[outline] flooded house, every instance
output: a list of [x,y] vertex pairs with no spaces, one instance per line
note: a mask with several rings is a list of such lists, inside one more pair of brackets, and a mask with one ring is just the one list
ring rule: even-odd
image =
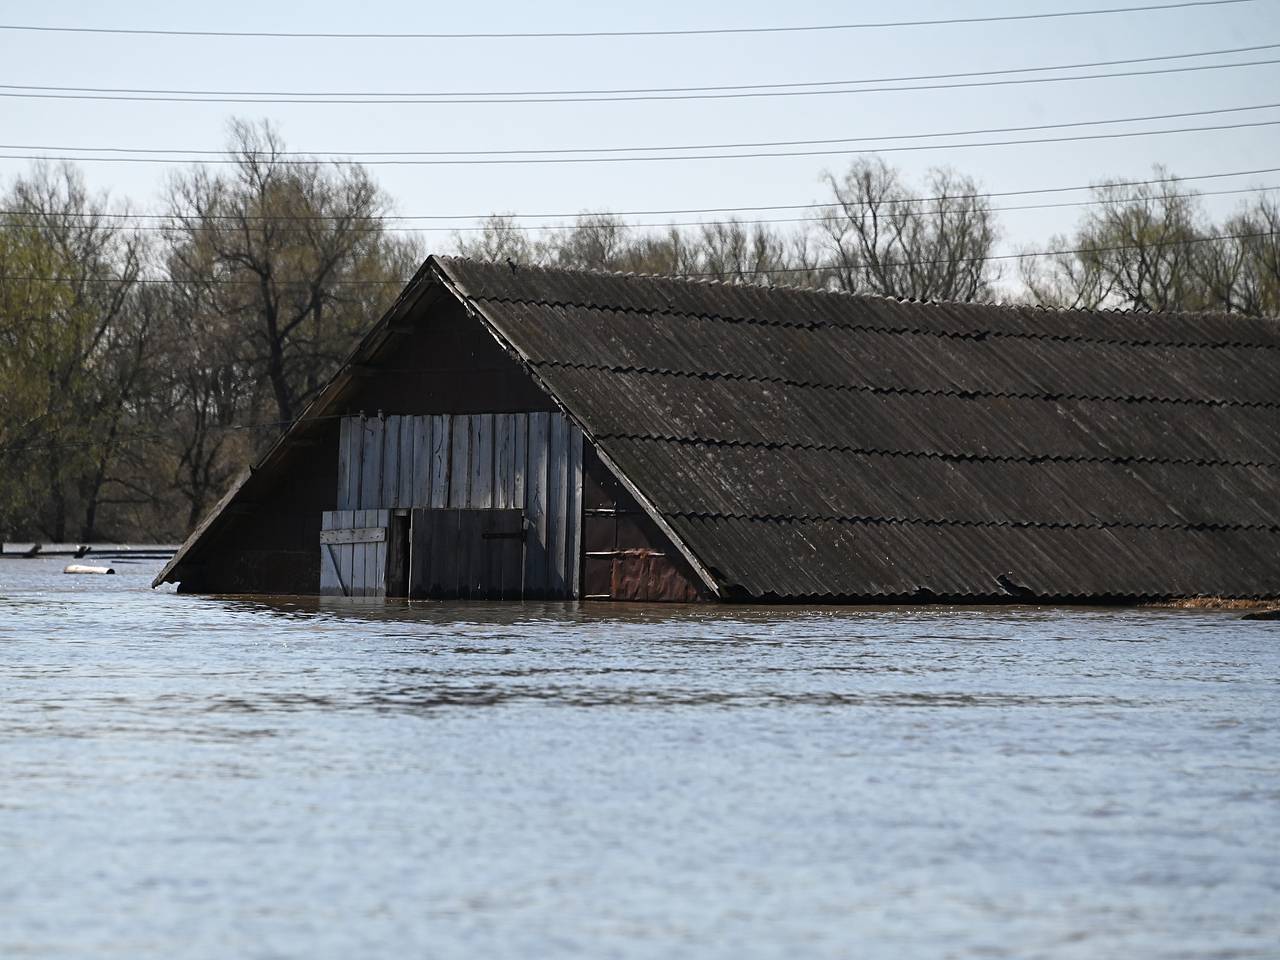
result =
[[225,496],[156,579],[192,592],[430,598],[784,602],[1121,602],[1205,596],[1280,597],[1280,322],[1246,317],[1051,310],[1019,306],[914,302],[825,292],[550,269],[431,256],[312,404]]

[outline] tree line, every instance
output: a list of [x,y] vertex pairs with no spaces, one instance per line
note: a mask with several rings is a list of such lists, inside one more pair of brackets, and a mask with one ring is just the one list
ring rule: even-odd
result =
[[[177,171],[166,184],[162,206],[141,227],[131,208],[90,192],[76,167],[38,165],[0,193],[0,538],[11,540],[172,540],[180,538],[207,512],[237,472],[315,396],[369,325],[388,307],[426,253],[419,241],[393,229],[390,198],[364,167],[298,158],[269,123],[232,122],[227,166]],[[607,212],[587,212],[556,229],[527,229],[514,215],[493,215],[475,233],[454,236],[454,252],[479,258],[575,268],[639,272],[938,300],[1018,299],[1053,306],[1280,314],[1280,204],[1262,194],[1215,222],[1196,193],[1159,168],[1149,183],[1102,182],[1071,235],[1048,238],[1049,255],[998,256],[999,212],[972,177],[938,168],[914,184],[881,159],[870,157],[824,179],[825,198],[789,225],[728,218],[686,226],[651,228]]]

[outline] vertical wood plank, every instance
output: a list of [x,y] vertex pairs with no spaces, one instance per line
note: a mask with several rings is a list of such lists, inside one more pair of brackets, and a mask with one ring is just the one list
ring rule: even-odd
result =
[[348,478],[347,482],[348,500],[346,504],[342,509],[348,511],[356,509],[359,504],[362,473],[363,429],[364,416],[348,418],[350,425],[348,436]]
[[[364,596],[366,583],[365,576],[366,565],[365,560],[365,549],[368,544],[358,543],[353,543],[353,564],[349,595],[353,597]],[[351,514],[351,527],[358,527],[363,526],[365,510],[353,510]]]
[[568,529],[566,540],[567,556],[566,560],[567,596],[571,599],[577,599],[580,595],[582,549],[581,545],[582,529],[583,437],[581,429],[571,424],[569,439],[568,509],[567,513]]
[[[334,596],[340,591],[338,572],[335,565],[331,565],[328,561],[328,544],[321,543],[319,547],[321,554],[320,577],[320,596]],[[322,513],[321,531],[332,529],[335,516],[334,512],[326,511]]]
[[350,444],[350,435],[352,427],[351,418],[345,417],[340,420],[338,455],[338,466],[337,489],[335,503],[335,509],[340,510],[347,509],[349,498],[349,467],[348,460]]
[[[500,571],[501,598],[516,600],[523,596],[523,555],[524,545],[522,539],[499,540],[501,552]],[[506,522],[506,529],[512,532],[520,531],[524,521],[521,512],[513,509],[512,514]]]
[[[513,485],[511,507],[527,511],[526,497],[527,491],[528,459],[528,414],[519,413],[513,416]],[[519,579],[519,592],[511,599],[522,599],[528,586],[527,579],[528,533],[525,538],[518,543],[518,576],[507,578],[513,580]]]
[[[338,546],[337,558],[340,576],[344,585],[344,596],[352,596],[353,561],[355,550],[355,544],[343,544]],[[354,510],[344,510],[339,513],[335,520],[335,529],[349,529],[353,527]],[[357,421],[354,429],[358,430],[359,422]]]
[[478,515],[468,510],[458,510],[457,539],[455,554],[457,567],[458,599],[471,599],[473,595],[474,569],[476,554],[481,552],[480,532],[478,528]]
[[[365,545],[360,543],[352,543],[351,548],[351,583],[347,592],[347,596],[365,596]],[[352,509],[351,514],[351,523],[353,527],[360,525],[365,516],[365,512],[360,509]]]
[[399,490],[395,505],[406,508],[413,506],[413,494],[416,474],[415,443],[415,425],[418,418],[406,415],[400,418],[400,457]]
[[450,432],[451,418],[441,415],[436,415],[431,418],[432,423],[431,434],[432,440],[431,473],[429,505],[434,508],[444,508],[448,503],[449,460],[451,447],[451,437]]
[[[427,514],[423,508],[417,506],[411,510],[410,521],[409,550],[410,548],[408,595],[409,599],[420,599],[427,595],[429,583],[429,566]],[[415,424],[415,436],[420,432],[421,426]],[[423,422],[430,423],[424,418],[420,418]]]
[[387,416],[384,422],[384,437],[381,494],[377,507],[382,508],[398,506],[400,457],[400,417],[397,415]]
[[472,416],[471,426],[470,477],[469,507],[480,509],[491,508],[493,504],[494,417],[491,413]]
[[529,519],[529,527],[526,542],[525,591],[528,597],[539,598],[546,596],[547,582],[547,477],[549,430],[549,418],[546,412],[528,414],[528,461],[526,483],[526,513]]
[[459,580],[458,524],[460,515],[457,510],[441,509],[432,512],[430,530],[430,595],[437,598],[453,598],[458,596]]
[[[377,579],[377,543],[364,543],[364,596],[375,596]],[[365,509],[360,527],[368,527],[376,525],[376,520],[378,511],[373,509]]]
[[499,510],[492,510],[483,516],[481,527],[483,566],[481,573],[481,587],[480,596],[485,600],[501,598],[502,583],[501,550],[505,541],[491,535],[501,533],[502,527]]
[[563,415],[557,413],[550,416],[547,477],[547,573],[548,589],[551,595],[558,599],[565,596],[566,568],[568,457],[568,424]]
[[450,452],[448,506],[461,508],[468,506],[470,470],[469,456],[471,435],[470,434],[470,415],[455,415],[450,417],[452,438]]
[[514,473],[513,426],[515,418],[510,414],[499,414],[494,417],[494,484],[493,507],[501,509],[513,507]]
[[375,522],[372,526],[379,526],[387,529],[387,536],[380,542],[373,544],[374,559],[375,567],[373,581],[373,595],[386,597],[386,572],[390,533],[390,510],[384,509],[376,512]]
[[513,418],[513,485],[511,507],[524,509],[526,497],[526,480],[528,468],[528,414],[516,414]]
[[376,508],[381,497],[381,476],[384,424],[381,418],[367,418],[363,424],[361,495],[356,509],[366,510]]
[[430,418],[425,416],[411,417],[413,440],[413,464],[411,486],[408,505],[415,508],[423,508],[430,504],[430,457],[431,453]]

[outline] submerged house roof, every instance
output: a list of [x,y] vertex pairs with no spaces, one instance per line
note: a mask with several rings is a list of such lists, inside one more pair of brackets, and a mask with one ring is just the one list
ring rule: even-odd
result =
[[[1223,315],[1165,315],[905,301],[866,296],[526,267],[432,256],[410,286],[439,288],[456,299],[585,432],[723,598],[750,600],[1121,600],[1208,595],[1255,597],[1280,595],[1280,322]],[[199,532],[161,577],[173,580]]]

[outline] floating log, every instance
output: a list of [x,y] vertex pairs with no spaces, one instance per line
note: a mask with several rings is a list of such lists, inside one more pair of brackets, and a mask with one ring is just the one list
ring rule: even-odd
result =
[[64,574],[115,575],[114,568],[106,566],[95,566],[80,564],[70,564],[64,568]]
[[1248,613],[1243,615],[1242,619],[1247,620],[1280,620],[1280,608],[1268,609]]

